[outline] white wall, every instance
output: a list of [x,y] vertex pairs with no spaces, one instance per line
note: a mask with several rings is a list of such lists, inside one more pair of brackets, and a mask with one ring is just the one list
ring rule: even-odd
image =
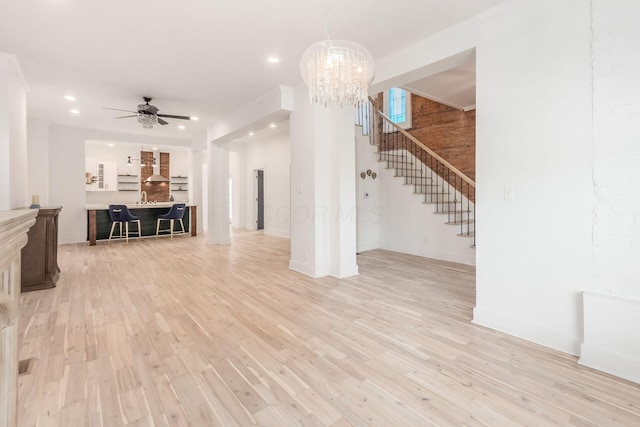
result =
[[[580,292],[591,288],[593,275],[591,229],[594,202],[592,185],[590,16],[589,3],[581,0],[527,2],[511,0],[477,17],[415,44],[377,63],[378,87],[390,83],[401,83],[403,76],[460,52],[476,48],[477,90],[476,168],[477,172],[477,278],[475,322],[574,354],[578,354],[581,337],[581,309]],[[513,188],[513,201],[504,201],[504,187]]]
[[[233,196],[234,201],[232,225],[249,229],[256,229],[256,187],[255,170],[264,170],[264,232],[282,237],[290,237],[290,138],[288,130],[254,142],[242,143],[236,143],[230,148],[231,154],[230,165],[231,177],[234,183]],[[290,123],[286,121],[277,125],[281,127],[288,127]]]
[[49,206],[49,144],[48,140],[50,123],[41,120],[33,119],[28,119],[27,124],[27,156],[28,164],[27,168],[28,176],[28,194],[33,195],[39,195],[40,206]]
[[[232,179],[231,226],[237,228],[245,228],[247,223],[245,218],[247,193],[248,190],[245,184],[245,169],[244,164],[246,143],[233,143],[230,147],[230,178]],[[251,194],[253,193],[253,189],[251,189]],[[251,230],[256,227],[250,227]]]
[[593,145],[594,160],[593,177],[596,201],[593,217],[593,236],[594,292],[584,294],[584,340],[581,350],[580,363],[640,382],[640,244],[640,106],[640,86],[638,79],[640,72],[640,58],[637,41],[640,37],[640,28],[637,24],[637,18],[640,14],[640,3],[621,0],[594,0],[593,5]]
[[422,203],[424,197],[413,194],[413,185],[403,185],[404,180],[395,176],[395,170],[381,167],[379,175],[380,199],[380,247],[388,250],[471,265],[475,265],[475,250],[470,247],[473,243],[473,238],[465,238],[457,236],[461,229],[456,226],[446,225],[447,215],[434,214],[435,205]]
[[596,202],[594,217],[594,238],[595,286],[600,291],[640,299],[640,262],[640,207],[640,102],[640,55],[637,41],[640,34],[640,29],[635,19],[640,12],[640,3],[620,0],[595,0],[594,5],[594,39],[593,43],[594,87],[594,174]]
[[28,191],[27,156],[26,121],[26,93],[27,87],[19,65],[14,56],[0,52],[0,210],[16,209],[29,206],[30,202]]
[[74,243],[86,241],[87,235],[86,229],[87,225],[85,179],[85,140],[97,140],[127,142],[151,146],[155,144],[166,146],[172,145],[186,147],[190,146],[190,141],[181,139],[150,137],[137,134],[128,134],[79,128],[57,125],[51,125],[49,132],[49,203],[54,206],[59,205],[63,207],[59,217],[59,243]]
[[[578,354],[581,337],[581,311],[580,292],[593,286],[591,225],[593,205],[591,127],[590,18],[589,3],[578,0],[559,2],[546,0],[539,2],[515,2],[492,20],[490,33],[477,50],[477,229],[477,289],[474,321],[573,354]],[[513,188],[513,201],[504,201],[504,187]]]
[[[356,127],[356,199],[358,226],[357,229],[357,252],[362,252],[379,248],[381,247],[380,236],[381,232],[381,228],[384,211],[381,205],[381,195],[379,187],[380,179],[379,163],[377,161],[376,146],[369,143],[369,137],[363,136],[361,128]],[[369,176],[362,180],[360,175],[362,171],[366,173],[367,169],[377,174],[376,180]]]

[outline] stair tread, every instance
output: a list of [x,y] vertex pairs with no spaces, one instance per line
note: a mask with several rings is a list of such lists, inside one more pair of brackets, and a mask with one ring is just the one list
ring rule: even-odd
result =
[[439,184],[427,183],[403,183],[402,185],[412,186],[431,187],[440,187],[440,185]]
[[438,214],[449,214],[464,215],[468,214],[467,211],[457,210],[450,210],[452,211],[446,210],[448,211],[438,211],[433,213]]
[[[438,204],[442,205],[447,204],[459,204],[462,202],[458,201],[424,201],[421,203],[426,204]],[[420,194],[418,193],[413,193],[416,194]]]
[[[421,174],[419,170],[414,170],[402,168],[384,168],[387,169],[394,169],[396,170],[396,174],[394,176],[408,177],[421,178],[427,178],[427,176],[422,174]],[[401,175],[397,172],[403,172]]]
[[469,237],[467,238],[475,237],[475,232],[469,232],[468,234],[466,233],[458,233],[457,236],[462,237]]
[[461,220],[449,222],[445,222],[445,225],[450,225],[455,226],[463,224],[475,224],[475,219],[468,219],[464,220]]
[[381,153],[375,153],[379,156],[397,157],[403,158],[407,157],[406,154],[399,154]]

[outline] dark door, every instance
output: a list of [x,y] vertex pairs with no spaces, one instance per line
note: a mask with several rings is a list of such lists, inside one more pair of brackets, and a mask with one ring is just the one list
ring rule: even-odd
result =
[[258,170],[257,173],[257,229],[260,230],[264,229],[264,170]]

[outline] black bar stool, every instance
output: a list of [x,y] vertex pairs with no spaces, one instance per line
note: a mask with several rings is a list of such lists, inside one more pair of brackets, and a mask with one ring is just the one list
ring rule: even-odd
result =
[[[157,216],[156,239],[160,231],[165,232],[170,231],[171,236],[171,240],[173,238],[174,230],[174,224],[177,219],[180,223],[183,235],[185,232],[183,221],[183,217],[186,209],[186,204],[182,203],[180,204],[174,204],[171,208],[168,213],[161,215]],[[170,220],[170,230],[160,230],[160,223],[164,220]]]
[[112,224],[109,236],[108,243],[110,243],[114,230],[116,224],[120,224],[119,225],[120,232],[118,237],[122,238],[123,235],[122,230],[122,224],[125,224],[126,241],[128,244],[129,232],[129,222],[137,222],[138,232],[139,237],[141,237],[141,222],[139,217],[132,215],[126,205],[109,205],[109,214],[112,221]]

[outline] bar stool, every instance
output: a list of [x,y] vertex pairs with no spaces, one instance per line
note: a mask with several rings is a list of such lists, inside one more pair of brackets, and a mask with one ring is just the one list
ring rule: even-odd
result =
[[173,238],[174,230],[174,224],[177,219],[180,223],[183,235],[185,232],[183,221],[183,218],[186,206],[186,204],[183,203],[179,204],[174,204],[171,208],[168,213],[161,215],[157,216],[156,239],[160,231],[166,232],[168,230],[160,230],[160,222],[164,220],[170,220],[170,227],[171,239]]
[[119,230],[120,232],[118,237],[121,239],[123,235],[122,234],[122,224],[125,224],[126,241],[128,244],[129,232],[129,222],[137,222],[138,232],[139,237],[141,237],[141,222],[139,217],[132,215],[126,205],[109,205],[109,213],[112,223],[108,243],[109,244],[113,234],[114,229],[116,224],[119,224]]

